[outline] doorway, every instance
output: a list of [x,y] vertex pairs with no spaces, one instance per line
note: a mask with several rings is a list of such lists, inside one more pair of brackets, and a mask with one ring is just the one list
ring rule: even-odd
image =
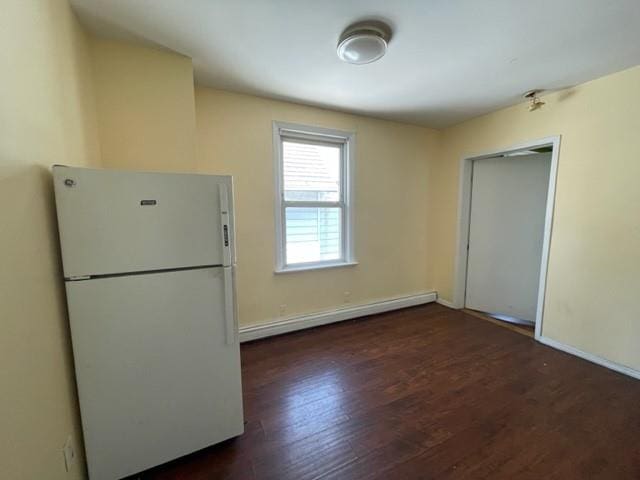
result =
[[456,260],[456,282],[454,296],[454,307],[467,308],[507,322],[528,325],[535,329],[536,339],[541,335],[546,278],[560,137],[552,137],[502,150],[462,159],[459,212],[458,249]]

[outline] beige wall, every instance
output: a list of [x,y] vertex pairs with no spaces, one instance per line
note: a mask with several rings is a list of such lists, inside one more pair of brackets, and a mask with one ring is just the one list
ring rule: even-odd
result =
[[452,300],[454,256],[456,237],[459,162],[462,157],[493,150],[552,135],[562,135],[544,318],[543,334],[548,337],[630,367],[640,370],[640,310],[637,299],[640,285],[640,190],[637,183],[640,176],[640,103],[636,100],[640,77],[640,66],[544,97],[547,104],[543,109],[530,113],[524,104],[508,108],[444,130],[442,150],[430,176],[430,240],[433,253],[435,287],[443,298]]
[[172,171],[192,171],[195,167],[195,116],[193,74],[191,59],[168,51],[136,46],[121,42],[93,39],[91,48],[103,163],[105,167],[125,169]]
[[[195,103],[191,60],[167,51],[110,41],[93,40],[92,49],[103,167],[132,170],[193,171],[234,175],[236,190],[236,211],[239,315],[241,325],[264,323],[283,317],[331,309],[345,305],[344,292],[350,292],[350,305],[433,290],[428,270],[425,205],[427,200],[428,159],[436,154],[438,132],[428,129],[198,87]],[[274,275],[275,247],[272,134],[272,120],[298,122],[356,131],[357,141],[355,200],[357,267]]]
[[73,436],[77,453],[81,455],[79,427],[58,246],[51,181],[48,167],[55,163],[90,165],[100,164],[86,37],[64,0],[3,0],[0,18],[0,54],[3,66],[0,82],[0,264],[0,387],[0,478],[15,480],[82,478],[84,470],[80,460],[70,474],[65,473],[62,448],[68,434]]
[[[199,171],[207,173],[232,174],[235,182],[238,273],[238,295],[241,326],[274,321],[280,317],[333,309],[344,306],[344,292],[351,292],[351,305],[430,291],[433,282],[426,266],[429,258],[425,209],[430,161],[436,154],[438,132],[429,129],[204,88],[196,88],[196,99]],[[357,135],[355,183],[355,253],[359,266],[275,275],[274,164],[272,145],[272,120],[299,123],[355,131]],[[280,311],[280,305],[286,305],[285,312]]]

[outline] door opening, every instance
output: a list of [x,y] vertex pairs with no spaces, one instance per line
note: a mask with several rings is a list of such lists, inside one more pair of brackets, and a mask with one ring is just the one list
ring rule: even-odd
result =
[[459,308],[466,308],[485,313],[500,320],[535,327],[536,339],[541,333],[548,253],[550,241],[559,143],[559,136],[504,150],[462,159],[457,264],[454,305]]

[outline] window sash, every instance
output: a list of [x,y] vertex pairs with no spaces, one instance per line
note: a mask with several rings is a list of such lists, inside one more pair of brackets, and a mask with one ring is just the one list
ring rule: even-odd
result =
[[[341,204],[344,208],[345,204],[345,180],[347,177],[346,167],[347,163],[345,156],[346,149],[343,142],[340,146],[339,185],[339,199],[337,202],[333,201],[325,201],[319,200],[315,201],[293,200],[286,200],[285,195],[284,166],[283,143],[290,141],[289,138],[280,135],[280,158],[278,159],[280,167],[280,188],[281,202],[291,204],[287,206],[295,206],[294,203],[309,205],[314,204],[321,204],[325,205],[334,204]],[[308,140],[300,141],[296,140],[295,143],[306,145],[311,144],[321,146],[330,146],[335,147],[336,145],[326,141],[318,139],[314,141]],[[315,136],[320,138],[320,135]]]
[[340,250],[340,256],[334,259],[320,260],[309,262],[301,262],[289,263],[287,259],[287,241],[286,218],[286,207],[283,207],[282,212],[282,232],[283,240],[282,245],[283,267],[291,267],[298,268],[307,266],[333,264],[336,263],[345,263],[347,258],[345,248],[345,214],[346,210],[342,207],[329,207],[325,206],[315,207],[310,207],[306,206],[293,208],[338,208],[340,211],[340,242],[339,246]]
[[344,202],[340,201],[302,201],[282,200],[283,205],[286,207],[309,208],[345,208]]
[[[346,132],[334,133],[315,132],[326,130],[312,127],[284,128],[274,122],[274,147],[276,151],[275,157],[277,164],[276,171],[277,175],[276,182],[278,205],[277,233],[276,254],[277,261],[276,270],[283,270],[326,265],[338,265],[353,262],[351,222],[352,218],[350,201],[351,165],[350,166],[353,135]],[[338,201],[319,201],[285,200],[283,142],[291,142],[324,146],[340,146],[340,188]],[[340,259],[320,260],[312,262],[303,262],[289,263],[287,259],[287,231],[286,208],[340,208],[341,228],[340,251]]]

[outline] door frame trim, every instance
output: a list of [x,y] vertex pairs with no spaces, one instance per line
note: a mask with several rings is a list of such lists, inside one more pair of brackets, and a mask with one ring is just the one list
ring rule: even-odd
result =
[[482,153],[463,157],[460,161],[457,238],[454,273],[454,293],[453,304],[454,308],[463,308],[465,303],[468,252],[467,248],[469,237],[472,178],[472,169],[473,161],[493,157],[497,155],[543,147],[551,146],[552,150],[544,229],[538,296],[535,324],[535,337],[538,341],[542,335],[542,328],[550,245],[552,232],[559,155],[561,136],[556,135]]

